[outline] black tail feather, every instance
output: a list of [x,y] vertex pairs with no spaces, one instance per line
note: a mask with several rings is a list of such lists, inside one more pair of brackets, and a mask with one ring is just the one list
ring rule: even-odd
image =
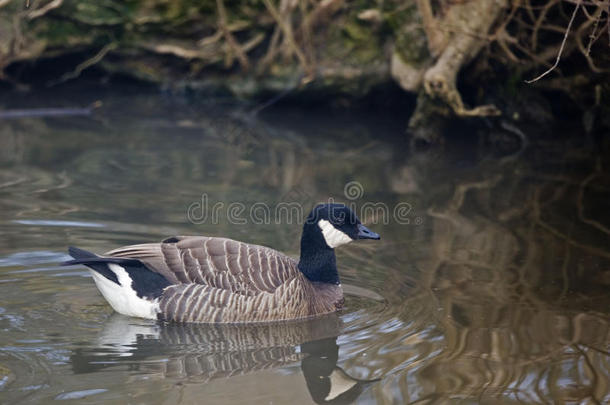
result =
[[96,258],[100,257],[91,252],[72,246],[71,245],[68,249],[69,254],[75,259],[77,260],[91,258]]
[[107,264],[116,264],[121,266],[128,274],[131,281],[131,286],[136,292],[138,296],[142,297],[155,298],[161,295],[163,289],[171,284],[168,280],[160,274],[151,270],[143,263],[137,259],[109,257],[103,257],[79,248],[73,247],[69,247],[68,252],[75,259],[60,263],[64,266],[73,265],[84,265],[97,272],[117,284],[121,285],[114,271],[113,272]]
[[140,261],[136,259],[121,258],[107,257],[102,257],[88,251],[75,247],[70,246],[68,249],[69,254],[75,259],[69,260],[61,263],[62,266],[75,265],[82,264],[86,265],[98,263],[112,263],[122,265],[141,265]]
[[102,257],[88,251],[76,247],[70,246],[68,249],[69,254],[75,259],[61,263],[62,266],[77,265],[85,265],[91,269],[99,273],[108,279],[118,284],[120,284],[115,273],[109,269],[107,263],[113,263],[125,266],[133,265],[142,266],[142,264],[139,260],[135,259],[112,258]]

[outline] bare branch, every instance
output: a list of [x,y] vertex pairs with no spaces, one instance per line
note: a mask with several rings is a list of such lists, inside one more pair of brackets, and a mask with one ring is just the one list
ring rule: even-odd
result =
[[50,11],[61,6],[63,2],[63,0],[53,0],[44,6],[29,13],[27,17],[30,20],[41,17]]
[[[219,20],[219,27],[223,34],[231,51],[234,52],[240,64],[245,71],[249,70],[250,64],[247,56],[245,52],[235,39],[232,34],[228,27],[228,20],[223,0],[216,0]],[[228,53],[227,65],[232,65],[232,55]]]
[[576,15],[581,5],[582,0],[578,0],[578,2],[575,7],[568,25],[565,31],[565,33],[558,53],[554,64],[550,68],[540,75],[531,80],[524,81],[529,84],[533,83],[539,80],[547,75],[551,72],[557,67],[559,63],[570,31]]
[[270,13],[282,31],[283,35],[286,40],[292,51],[296,56],[304,70],[306,74],[303,80],[306,81],[310,81],[313,77],[314,72],[312,70],[303,52],[297,44],[290,27],[288,27],[282,19],[277,9],[270,0],[263,0],[263,2]]
[[77,65],[74,71],[67,73],[63,75],[57,80],[48,83],[47,85],[50,86],[57,84],[76,78],[86,69],[100,62],[105,56],[108,52],[118,47],[116,42],[112,42],[104,46],[97,54],[81,63]]

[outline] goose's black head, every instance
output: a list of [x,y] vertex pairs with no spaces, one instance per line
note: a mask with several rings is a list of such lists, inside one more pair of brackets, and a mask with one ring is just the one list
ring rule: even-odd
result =
[[301,255],[298,268],[312,281],[318,281],[339,284],[335,261],[334,248],[358,239],[380,239],[379,235],[373,232],[363,225],[351,209],[343,204],[335,203],[331,204],[321,204],[316,206],[306,219],[301,240]]
[[307,218],[305,226],[309,225],[319,229],[327,246],[334,249],[339,246],[358,239],[380,239],[379,235],[371,231],[363,225],[353,211],[344,204],[335,203],[333,204],[321,204],[316,206]]

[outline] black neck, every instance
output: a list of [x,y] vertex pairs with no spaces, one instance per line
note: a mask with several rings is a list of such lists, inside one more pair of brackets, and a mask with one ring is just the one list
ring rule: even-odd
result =
[[327,246],[321,231],[316,223],[305,223],[301,240],[301,252],[298,267],[301,272],[312,282],[321,282],[333,284],[339,284],[340,282],[337,270],[334,249]]

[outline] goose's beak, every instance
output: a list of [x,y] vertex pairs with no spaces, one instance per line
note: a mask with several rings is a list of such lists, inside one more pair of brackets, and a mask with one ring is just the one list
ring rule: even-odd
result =
[[358,231],[357,238],[360,239],[371,239],[378,240],[381,238],[380,237],[377,233],[373,232],[363,225],[362,224],[358,224]]

